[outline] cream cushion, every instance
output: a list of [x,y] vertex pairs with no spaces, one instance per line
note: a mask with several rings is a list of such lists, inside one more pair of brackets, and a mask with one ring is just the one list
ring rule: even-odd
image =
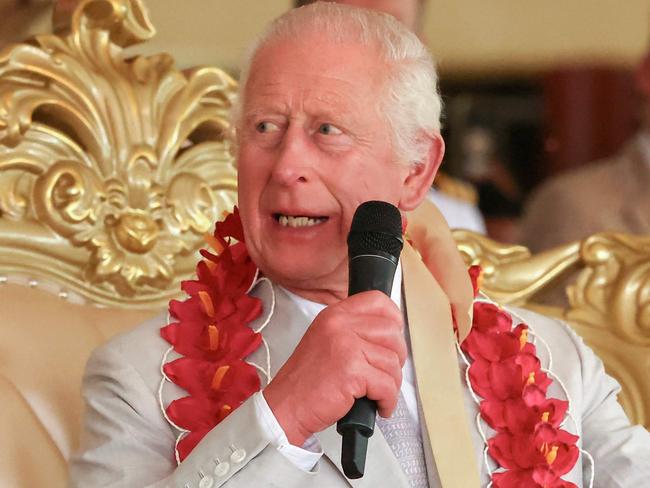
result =
[[42,486],[57,487],[67,486],[67,461],[78,444],[83,406],[80,394],[81,380],[86,361],[94,348],[116,334],[133,327],[161,311],[141,311],[101,308],[90,305],[77,305],[41,290],[13,284],[0,285],[0,431],[2,435],[0,454],[0,486],[17,488]]

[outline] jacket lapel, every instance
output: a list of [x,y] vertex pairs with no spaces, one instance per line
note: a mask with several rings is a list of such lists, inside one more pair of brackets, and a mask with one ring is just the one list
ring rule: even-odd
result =
[[[251,323],[250,327],[254,330],[258,330],[262,327],[261,333],[269,348],[270,370],[271,377],[273,377],[294,351],[309,326],[309,320],[302,311],[291,299],[283,289],[266,280],[259,283],[251,294],[256,297],[261,299],[263,303],[263,311],[260,317]],[[265,369],[267,365],[267,356],[266,349],[263,345],[246,359]],[[262,387],[267,386],[266,378],[262,378]]]

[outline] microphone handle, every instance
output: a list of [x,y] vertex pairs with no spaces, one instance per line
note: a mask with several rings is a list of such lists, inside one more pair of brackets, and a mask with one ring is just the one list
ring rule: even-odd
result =
[[[337,422],[337,431],[342,437],[342,445],[341,462],[345,475],[350,479],[357,479],[364,475],[368,439],[373,435],[376,415],[376,402],[365,397],[356,400],[348,413]],[[365,291],[378,290],[390,297],[397,263],[397,259],[392,255],[381,252],[373,254],[358,255],[350,258],[349,267],[349,285],[348,296]]]

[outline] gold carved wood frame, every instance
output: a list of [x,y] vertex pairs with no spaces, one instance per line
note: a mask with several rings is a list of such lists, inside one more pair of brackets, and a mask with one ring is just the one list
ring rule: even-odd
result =
[[21,274],[56,282],[98,304],[147,309],[165,306],[170,297],[178,293],[178,280],[192,274],[196,259],[195,252],[221,212],[232,208],[236,198],[236,169],[227,136],[229,129],[228,114],[237,85],[225,72],[215,68],[200,68],[184,72],[175,69],[173,59],[166,54],[125,59],[123,48],[150,39],[155,33],[140,0],[80,0],[76,2],[59,2],[55,8],[56,35],[40,35],[27,42],[9,46],[0,53],[0,269],[3,274]]

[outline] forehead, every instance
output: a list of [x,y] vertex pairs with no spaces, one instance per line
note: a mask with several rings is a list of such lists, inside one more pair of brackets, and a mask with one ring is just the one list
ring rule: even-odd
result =
[[316,34],[306,34],[298,39],[289,39],[283,38],[272,40],[260,48],[253,59],[246,87],[246,105],[257,96],[280,94],[287,90],[310,92],[326,104],[331,103],[351,102],[369,96],[378,97],[386,76],[386,64],[382,61],[377,48],[357,41],[344,41],[336,42],[328,41]]

